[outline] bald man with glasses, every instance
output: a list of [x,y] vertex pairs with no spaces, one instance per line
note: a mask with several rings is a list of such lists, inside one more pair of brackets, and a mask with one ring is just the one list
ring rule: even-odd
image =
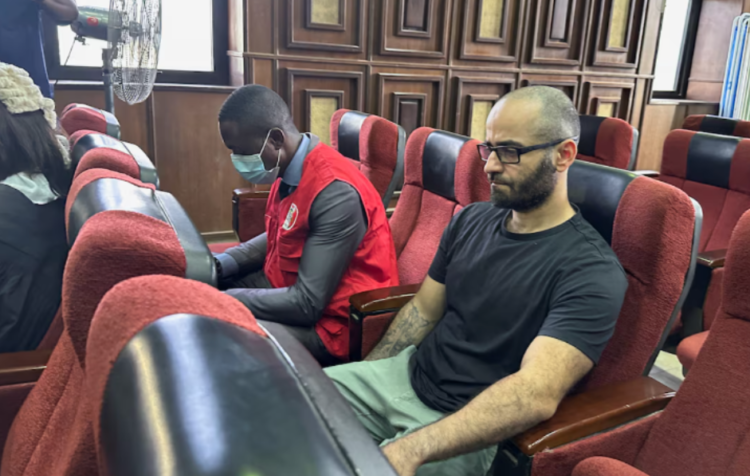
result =
[[376,348],[363,361],[325,369],[400,475],[485,476],[493,460],[497,444],[551,417],[569,390],[595,366],[614,330],[627,287],[625,272],[607,243],[568,200],[567,173],[576,156],[580,124],[574,105],[561,91],[546,87],[528,87],[507,94],[493,108],[486,123],[487,142],[478,146],[491,186],[491,202],[472,204],[457,214],[446,229],[428,274],[418,294],[401,310]]

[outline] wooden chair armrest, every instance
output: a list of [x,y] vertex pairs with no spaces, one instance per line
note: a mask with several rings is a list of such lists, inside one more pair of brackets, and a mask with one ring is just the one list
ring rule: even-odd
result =
[[398,310],[411,300],[420,288],[420,284],[412,284],[378,289],[360,293],[350,296],[351,309],[363,316],[370,314],[394,311]]
[[697,260],[697,264],[707,267],[711,269],[719,268],[724,266],[727,250],[725,249],[721,249],[719,250],[715,250],[703,252],[698,254]]
[[514,437],[512,441],[525,455],[531,456],[539,452],[561,446],[591,435],[614,428],[618,426],[664,409],[675,394],[673,390],[649,377],[639,377],[636,379],[602,387],[586,392],[569,396],[563,400],[552,418]]
[[659,171],[651,170],[636,170],[632,172],[638,175],[655,178],[659,176],[660,172]]
[[36,382],[46,366],[52,351],[50,350],[36,350],[31,351],[0,354],[0,386],[4,386],[22,383]]
[[257,191],[253,189],[249,188],[242,188],[233,190],[233,195],[232,199],[234,204],[242,200],[247,199],[267,199],[271,193],[268,191]]

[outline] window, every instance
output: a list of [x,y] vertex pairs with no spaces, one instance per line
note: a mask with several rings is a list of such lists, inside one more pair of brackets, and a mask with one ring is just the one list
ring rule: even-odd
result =
[[661,98],[683,98],[685,95],[700,11],[700,0],[664,0],[666,3],[662,17],[661,27],[654,72],[654,81],[653,85],[654,97]]
[[[162,34],[159,56],[157,82],[168,83],[218,84],[228,84],[228,20],[225,0],[162,0]],[[101,80],[102,50],[107,45],[104,41],[87,38],[85,44],[75,41],[75,34],[69,26],[57,26],[45,21],[45,49],[50,77],[54,79],[81,80]],[[108,8],[111,0],[78,0],[78,7],[88,6]]]

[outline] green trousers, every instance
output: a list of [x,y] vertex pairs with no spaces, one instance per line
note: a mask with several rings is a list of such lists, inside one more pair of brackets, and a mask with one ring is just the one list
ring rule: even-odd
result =
[[[446,415],[430,408],[421,402],[411,386],[408,367],[409,358],[416,352],[416,347],[411,346],[395,357],[371,362],[360,362],[326,368],[325,372],[334,382],[338,389],[351,405],[359,419],[378,444],[382,446],[434,422]],[[435,462],[424,465],[417,471],[417,476],[486,476],[494,457],[497,447],[493,447],[440,462]]]

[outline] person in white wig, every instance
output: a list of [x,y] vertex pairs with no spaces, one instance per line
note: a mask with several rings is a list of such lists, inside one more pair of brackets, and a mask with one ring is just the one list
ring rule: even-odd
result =
[[64,144],[55,134],[56,118],[53,101],[43,96],[26,71],[0,61],[0,353],[35,349],[42,340],[56,313],[60,303],[63,270],[68,250],[64,221],[65,198],[70,187],[73,173]]

